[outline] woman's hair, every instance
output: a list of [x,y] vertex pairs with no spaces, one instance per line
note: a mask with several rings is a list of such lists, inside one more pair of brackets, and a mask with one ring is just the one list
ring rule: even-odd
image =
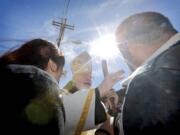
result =
[[50,59],[55,62],[58,66],[59,67],[63,67],[65,63],[65,59],[64,56],[61,55],[56,46],[49,42],[45,40],[41,39],[35,39],[25,43],[19,48],[13,51],[5,53],[4,55],[0,57],[0,65],[3,64],[3,65],[10,64],[16,64],[29,65],[33,65],[40,68],[44,70],[47,66],[49,59]]

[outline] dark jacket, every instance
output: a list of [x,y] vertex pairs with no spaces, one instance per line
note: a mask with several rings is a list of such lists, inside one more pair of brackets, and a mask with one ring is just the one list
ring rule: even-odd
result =
[[62,135],[64,126],[63,110],[63,106],[61,101],[58,95],[58,84],[46,73],[40,69],[33,66],[17,65],[9,65],[5,66],[0,64],[0,81],[1,85],[0,88],[1,92],[0,96],[1,102],[1,114],[0,118],[1,126],[1,135],[7,135],[11,133],[19,135]]
[[180,42],[177,43],[162,53],[157,57],[148,63],[144,65],[138,73],[134,77],[131,81],[128,86],[128,90],[123,110],[123,126],[125,135],[176,135],[174,134],[180,135]]

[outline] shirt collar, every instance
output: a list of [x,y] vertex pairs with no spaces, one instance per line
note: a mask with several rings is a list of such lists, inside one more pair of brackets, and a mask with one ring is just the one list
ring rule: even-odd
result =
[[147,59],[145,63],[147,63],[158,56],[165,51],[175,44],[179,41],[180,41],[180,33],[175,34],[173,37],[172,37],[163,45],[157,50]]

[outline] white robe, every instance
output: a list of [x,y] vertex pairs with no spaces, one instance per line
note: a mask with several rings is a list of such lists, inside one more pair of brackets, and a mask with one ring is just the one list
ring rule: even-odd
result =
[[[82,90],[78,91],[73,94],[71,94],[63,95],[62,98],[65,110],[65,115],[66,119],[65,124],[65,132],[63,132],[67,135],[74,135],[80,119],[81,113],[82,113],[85,101],[88,95],[89,90]],[[90,105],[88,113],[83,130],[87,130],[95,128],[95,92],[94,90],[93,95]],[[92,90],[91,88],[90,90]]]

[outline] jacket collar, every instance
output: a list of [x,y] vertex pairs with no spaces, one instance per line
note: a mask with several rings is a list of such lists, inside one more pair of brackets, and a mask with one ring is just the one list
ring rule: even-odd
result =
[[161,54],[165,51],[169,49],[170,47],[174,45],[179,41],[180,41],[180,33],[175,34],[173,37],[172,37],[163,45],[157,50],[146,60],[145,65],[147,63]]

